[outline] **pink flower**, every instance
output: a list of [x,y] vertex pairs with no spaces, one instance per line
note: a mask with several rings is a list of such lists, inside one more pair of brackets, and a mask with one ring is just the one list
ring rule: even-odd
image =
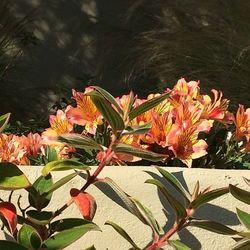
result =
[[86,131],[91,134],[95,134],[97,126],[97,125],[101,125],[103,123],[101,114],[99,112],[89,96],[85,95],[93,89],[91,88],[86,88],[84,93],[75,91],[76,90],[72,90],[74,100],[75,98],[78,107],[74,108],[70,108],[70,109],[66,111],[68,117],[72,123],[84,126]]

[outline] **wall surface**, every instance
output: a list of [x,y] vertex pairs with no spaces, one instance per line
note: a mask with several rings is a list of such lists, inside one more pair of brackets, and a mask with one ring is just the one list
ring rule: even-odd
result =
[[[90,232],[70,246],[67,249],[71,250],[76,249],[84,249],[94,244],[97,250],[109,249],[110,250],[128,250],[131,246],[109,226],[104,225],[105,221],[110,220],[122,226],[142,249],[150,242],[151,233],[148,227],[143,224],[133,215],[112,200],[117,200],[117,198],[106,186],[91,187],[87,190],[96,198],[97,204],[97,212],[93,221],[100,226],[103,232]],[[101,177],[109,177],[119,184],[122,189],[132,196],[138,199],[145,205],[150,208],[162,227],[166,229],[172,221],[173,212],[167,208],[169,208],[164,199],[157,191],[155,187],[149,184],[143,183],[153,175],[158,173],[153,167],[121,167],[113,166],[107,168],[101,173]],[[201,169],[190,169],[168,168],[167,170],[173,172],[178,179],[191,190],[194,186],[197,180],[199,180],[202,188],[210,187],[214,188],[226,186],[230,183],[235,184],[239,183],[239,187],[246,187],[242,180],[242,175],[250,179],[250,171],[221,170]],[[237,207],[245,211],[250,212],[249,206],[235,199],[229,193],[200,208],[197,212],[196,216],[200,218],[215,220],[236,229],[242,228],[241,227],[235,213]],[[234,244],[234,240],[229,236],[220,235],[197,228],[189,228],[182,231],[179,235],[175,235],[174,238],[179,238],[193,249],[219,250],[228,249]],[[73,187],[80,188],[84,180],[80,177],[77,177],[58,190],[54,194],[52,201],[47,209],[55,210],[69,200],[69,190]],[[40,174],[41,167],[22,167],[22,169],[27,175],[30,181],[34,181]],[[79,217],[80,215],[78,210],[73,204],[64,213],[63,217]],[[53,175],[55,180],[64,177],[69,172],[58,172]],[[26,207],[26,193],[22,193],[21,206]],[[1,192],[1,198],[7,197],[8,192]],[[168,210],[167,219],[163,211],[163,207]],[[15,191],[13,198],[17,199],[19,191]],[[4,237],[3,231],[0,237]],[[102,191],[106,192],[106,196]]]

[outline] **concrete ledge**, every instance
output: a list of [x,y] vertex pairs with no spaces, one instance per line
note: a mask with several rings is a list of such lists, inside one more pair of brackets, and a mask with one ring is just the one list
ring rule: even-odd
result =
[[[112,200],[116,199],[115,195],[108,190],[108,196],[104,195],[102,191],[107,191],[101,184],[97,187],[93,186],[89,187],[88,191],[96,198],[98,209],[93,221],[100,226],[103,232],[92,232],[88,233],[66,249],[84,249],[94,244],[97,250],[109,249],[110,250],[125,250],[130,249],[130,245],[109,226],[104,225],[105,221],[110,220],[122,226],[130,235],[139,246],[143,249],[151,239],[151,232],[149,228],[143,224],[134,216]],[[154,167],[129,167],[107,166],[99,177],[109,177],[119,184],[122,189],[132,196],[138,199],[145,205],[150,208],[162,227],[167,228],[167,221],[171,222],[173,217],[173,213],[164,199],[157,191],[155,186],[143,183],[153,175],[159,173]],[[178,179],[192,190],[197,180],[199,180],[202,188],[209,186],[216,188],[226,186],[230,183],[234,184],[239,183],[240,187],[247,188],[242,179],[244,177],[250,178],[250,171],[246,170],[227,170],[197,169],[167,168],[168,171],[173,172]],[[215,220],[236,229],[242,228],[241,227],[235,213],[237,207],[245,211],[250,212],[250,207],[227,194],[200,208],[196,215],[199,218]],[[219,235],[205,230],[190,227],[188,230],[185,229],[178,235],[173,238],[179,238],[193,249],[199,249],[216,250],[229,249],[234,243],[230,236]],[[55,210],[69,200],[69,190],[73,187],[80,188],[84,181],[81,177],[77,177],[55,192],[51,202],[47,209]],[[27,175],[31,183],[40,175],[41,167],[31,166],[21,168]],[[72,204],[65,212],[62,217],[81,217],[76,207]],[[14,194],[13,199],[17,199],[20,193],[23,195],[21,203],[24,208],[27,204],[27,192],[17,191]],[[64,172],[55,172],[53,175],[55,181],[69,173],[69,171]],[[5,199],[9,192],[1,190],[1,198]],[[167,215],[164,214],[163,207],[169,211]],[[0,237],[2,239],[6,236],[2,231]]]

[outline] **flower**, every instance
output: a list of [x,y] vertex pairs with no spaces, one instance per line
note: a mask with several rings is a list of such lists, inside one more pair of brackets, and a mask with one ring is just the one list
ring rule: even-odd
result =
[[73,125],[71,121],[67,118],[66,113],[67,112],[69,111],[70,107],[68,107],[65,112],[61,110],[57,110],[56,115],[50,115],[49,120],[51,127],[46,129],[42,134],[43,144],[50,145],[61,145],[61,143],[56,141],[56,137],[63,134],[69,133],[73,131]]
[[170,91],[170,95],[171,99],[176,100],[174,101],[179,101],[180,98],[183,97],[187,98],[188,97],[192,99],[196,99],[199,94],[200,89],[199,86],[200,82],[199,81],[195,81],[185,82],[187,81],[183,78],[181,78],[176,84],[172,90],[168,89]]
[[103,123],[101,114],[100,113],[94,104],[91,99],[87,94],[88,93],[93,90],[91,89],[93,88],[86,88],[84,93],[75,91],[76,90],[72,90],[73,96],[76,102],[77,106],[76,108],[72,108],[72,107],[68,110],[66,112],[67,116],[72,123],[84,126],[86,131],[91,134],[95,134],[97,126],[97,125],[101,125]]
[[239,107],[236,113],[236,115],[234,121],[236,127],[235,136],[237,140],[239,140],[245,137],[249,142],[250,138],[250,108],[249,108],[245,110],[243,105],[239,105]]
[[192,127],[184,129],[176,125],[173,125],[171,131],[169,132],[168,139],[169,148],[172,150],[176,158],[180,159],[180,160],[189,167],[193,166],[192,165],[192,160],[203,156],[207,154],[206,149],[208,145],[207,144],[204,140],[200,139],[198,139],[198,135],[199,131],[197,131],[196,127]]
[[5,161],[13,163],[19,165],[24,165],[29,164],[29,161],[26,155],[26,150],[23,148],[22,141],[19,136],[13,135],[14,134],[8,135],[4,134],[0,134],[0,162],[4,162]]
[[24,148],[27,156],[36,157],[41,153],[42,141],[42,140],[41,136],[37,133],[34,134],[30,133],[26,136],[22,135],[19,139],[20,142],[22,147]]
[[223,121],[223,120],[226,116],[227,111],[229,103],[229,100],[225,99],[221,99],[223,95],[221,91],[218,91],[214,89],[213,89],[211,90],[214,96],[214,100],[212,103],[212,99],[207,95],[202,95],[199,97],[199,101],[203,107],[203,112],[201,116],[201,118],[211,120],[216,120]]

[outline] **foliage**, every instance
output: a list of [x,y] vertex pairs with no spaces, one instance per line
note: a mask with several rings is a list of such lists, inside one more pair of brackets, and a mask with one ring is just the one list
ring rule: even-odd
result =
[[[169,239],[177,232],[189,226],[199,227],[216,233],[228,235],[237,235],[241,237],[234,249],[249,245],[249,232],[239,232],[215,221],[201,219],[196,217],[195,212],[201,206],[229,192],[238,199],[249,204],[249,192],[232,185],[214,190],[207,188],[201,190],[198,180],[192,193],[185,189],[176,177],[162,168],[157,168],[161,175],[175,190],[182,197],[183,201],[178,200],[158,178],[149,179],[145,182],[155,186],[165,198],[174,212],[174,222],[165,233],[150,210],[138,200],[125,192],[109,177],[99,179],[98,176],[105,166],[111,163],[123,164],[128,161],[132,162],[141,159],[158,162],[169,157],[169,153],[163,150],[154,152],[149,149],[151,144],[155,143],[163,147],[167,147],[188,166],[188,160],[195,158],[193,154],[203,155],[205,150],[204,146],[206,142],[198,137],[199,132],[208,132],[211,128],[214,120],[227,124],[233,121],[236,127],[234,134],[234,140],[246,140],[241,150],[249,151],[249,109],[245,110],[241,105],[235,117],[231,120],[227,108],[228,100],[222,99],[222,94],[214,90],[214,101],[208,96],[200,95],[197,82],[186,83],[182,78],[173,90],[161,95],[157,94],[149,96],[147,100],[140,100],[135,97],[132,92],[127,96],[116,99],[103,89],[94,86],[86,89],[85,93],[72,91],[78,106],[74,107],[68,106],[65,111],[58,110],[56,115],[50,117],[51,127],[43,132],[42,138],[37,134],[29,134],[20,136],[1,134],[2,146],[9,145],[1,152],[0,157],[10,157],[10,163],[4,158],[0,164],[0,189],[11,191],[8,200],[0,200],[0,213],[4,227],[10,234],[14,242],[6,241],[0,241],[0,248],[17,249],[61,249],[65,248],[91,230],[101,230],[93,221],[97,207],[95,198],[85,190],[90,186],[98,182],[104,182],[114,190],[124,203],[124,207],[152,230],[152,240],[144,249],[151,250],[161,249],[166,243],[177,249],[190,249],[182,242]],[[47,210],[47,206],[51,201],[54,191],[59,189],[83,171],[87,180],[82,179],[83,183],[81,189],[71,188],[68,202],[54,211]],[[30,155],[40,158],[42,149],[47,161],[40,174],[33,184],[17,165],[30,159],[25,155],[28,150]],[[69,152],[74,155],[77,148],[94,152],[98,165],[95,171],[91,173],[91,167],[83,163],[77,158],[69,158]],[[16,203],[12,202],[13,193],[18,189],[25,189],[28,193],[29,207],[21,208],[21,195]],[[83,218],[70,218],[56,219],[72,204],[76,204]],[[105,223],[111,226],[132,245],[133,249],[141,249],[122,227],[111,221]],[[237,213],[240,220],[246,227],[250,227],[249,214],[237,208]],[[65,176],[56,182],[53,181],[53,171],[75,170],[75,172]],[[8,122],[9,114],[0,117],[2,131]],[[104,126],[105,138],[96,136],[100,126]],[[159,127],[153,127],[161,119],[165,129],[158,131]],[[85,129],[76,134],[75,124]],[[179,142],[183,148],[189,150],[180,152],[176,149],[180,147]],[[168,132],[160,138],[157,133]],[[172,139],[176,144],[168,145]],[[17,214],[17,206],[22,213]],[[248,185],[250,180],[244,179]],[[93,245],[90,249],[95,249]],[[150,119],[153,123],[149,124]]]
[[[0,152],[2,151],[1,161],[9,161],[21,165],[42,165],[57,159],[77,158],[85,164],[94,165],[98,164],[103,155],[103,151],[109,146],[114,136],[119,138],[119,144],[112,145],[116,152],[110,163],[123,165],[127,162],[135,162],[143,159],[149,162],[154,161],[157,165],[178,166],[228,168],[249,168],[250,151],[250,109],[246,109],[240,104],[235,116],[228,111],[229,100],[223,98],[221,91],[212,90],[213,98],[200,92],[199,82],[192,81],[188,82],[181,78],[172,90],[168,89],[162,94],[151,94],[145,99],[140,99],[132,93],[116,98],[103,89],[97,86],[87,87],[84,92],[73,91],[73,97],[75,104],[66,105],[64,109],[58,109],[55,114],[49,117],[50,127],[37,133],[28,132],[23,126],[21,134],[12,134],[10,129],[0,135]],[[143,157],[143,152],[148,154],[148,150],[160,157]],[[88,146],[89,140],[92,140],[92,147]],[[122,152],[126,157],[121,157]]]

